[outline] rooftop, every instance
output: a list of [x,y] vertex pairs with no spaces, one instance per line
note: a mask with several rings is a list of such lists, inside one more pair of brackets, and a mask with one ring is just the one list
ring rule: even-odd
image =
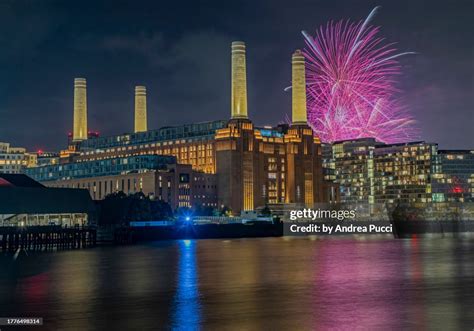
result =
[[86,140],[80,142],[80,150],[95,149],[138,144],[151,142],[171,140],[214,135],[216,130],[225,127],[227,122],[223,120],[218,120],[214,121],[204,122],[174,126],[168,126],[144,132],[132,133],[127,133],[109,136],[99,137],[92,137]]
[[0,186],[0,214],[32,214],[85,213],[90,213],[95,211],[95,206],[87,190],[83,189],[54,188],[38,187],[12,187]]
[[0,187],[30,187],[39,188],[44,187],[43,185],[24,174],[4,174],[0,173]]

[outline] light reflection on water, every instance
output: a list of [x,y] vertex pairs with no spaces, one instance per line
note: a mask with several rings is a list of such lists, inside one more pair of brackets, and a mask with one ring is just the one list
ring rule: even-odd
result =
[[108,247],[77,251],[68,251],[31,256],[12,266],[4,256],[0,261],[0,316],[41,316],[46,320],[44,330],[103,330],[107,329],[134,330],[173,329],[191,330],[196,329],[258,330],[359,329],[363,330],[400,329],[472,329],[474,318],[471,308],[474,304],[474,241],[458,239],[374,239],[362,240],[350,239],[265,238],[230,240],[186,240],[121,247]]
[[177,286],[173,304],[174,304],[172,323],[173,329],[191,330],[201,323],[198,283],[196,253],[196,242],[192,240],[181,240],[179,243],[179,254],[177,280]]

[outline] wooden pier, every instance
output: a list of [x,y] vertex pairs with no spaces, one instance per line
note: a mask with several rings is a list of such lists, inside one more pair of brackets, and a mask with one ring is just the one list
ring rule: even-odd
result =
[[78,249],[92,247],[96,246],[96,229],[87,227],[76,227],[66,228],[58,226],[37,226],[33,227],[0,227],[0,252],[16,251],[18,249],[30,251],[65,250],[72,249]]

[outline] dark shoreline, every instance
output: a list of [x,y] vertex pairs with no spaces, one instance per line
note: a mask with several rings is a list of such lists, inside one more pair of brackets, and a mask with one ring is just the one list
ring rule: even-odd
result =
[[453,236],[470,233],[474,233],[474,221],[433,221],[415,220],[413,221],[393,221],[393,229],[395,237],[404,238],[415,235],[437,234],[443,236]]
[[[190,239],[223,239],[236,238],[281,237],[286,235],[284,223],[280,222],[273,222],[257,221],[244,224],[239,223],[227,224],[179,224],[167,226],[120,227],[76,229],[72,228],[66,229],[51,226],[24,228],[10,228],[0,229],[1,252],[15,251],[19,248],[28,251],[70,250],[92,247],[105,244],[132,244],[142,242],[165,240]],[[442,237],[456,237],[474,233],[474,221],[425,221],[419,220],[380,222],[380,225],[392,225],[394,238],[405,238],[414,236],[421,237],[432,235]],[[344,236],[351,235],[351,233],[341,234],[322,234],[311,234],[321,236]],[[353,222],[353,224],[364,226],[368,222]],[[380,233],[363,233],[368,235],[372,235]],[[101,234],[105,229],[105,239]],[[310,234],[301,234],[297,236],[305,236]],[[322,222],[315,222],[315,224],[322,224]]]
[[283,236],[283,224],[280,222],[276,223],[264,222],[254,222],[246,224],[206,224],[196,225],[186,224],[169,226],[129,227],[125,227],[116,229],[114,235],[114,242],[119,244],[151,241],[160,240],[189,239],[213,239],[269,237],[279,237]]
[[[254,222],[250,224],[213,224],[191,225],[160,226],[158,227],[127,227],[116,229],[114,236],[115,242],[119,244],[142,242],[161,240],[186,239],[252,238],[259,237],[281,237],[285,235],[284,226],[282,222],[273,223],[265,222]],[[474,221],[393,221],[391,222],[381,222],[381,225],[388,225],[392,224],[394,238],[406,238],[414,235],[421,237],[432,234],[442,236],[455,237],[463,234],[474,233]],[[352,235],[350,234],[336,234],[334,236]],[[381,233],[367,233],[367,235],[376,235]],[[366,225],[367,222],[362,222],[358,225]],[[320,234],[324,237],[328,234]],[[377,222],[370,222],[373,224]]]

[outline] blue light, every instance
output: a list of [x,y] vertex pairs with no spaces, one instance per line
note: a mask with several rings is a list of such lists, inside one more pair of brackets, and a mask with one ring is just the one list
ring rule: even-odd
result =
[[186,216],[185,219],[186,221],[190,221],[191,219],[191,217],[190,216]]
[[179,257],[176,284],[176,290],[173,301],[172,330],[199,330],[202,318],[201,313],[201,306],[199,290],[197,261],[196,252],[196,242],[191,240],[183,240],[179,242],[178,252],[179,250]]
[[283,134],[280,132],[270,129],[260,129],[260,134],[265,137],[283,137]]

